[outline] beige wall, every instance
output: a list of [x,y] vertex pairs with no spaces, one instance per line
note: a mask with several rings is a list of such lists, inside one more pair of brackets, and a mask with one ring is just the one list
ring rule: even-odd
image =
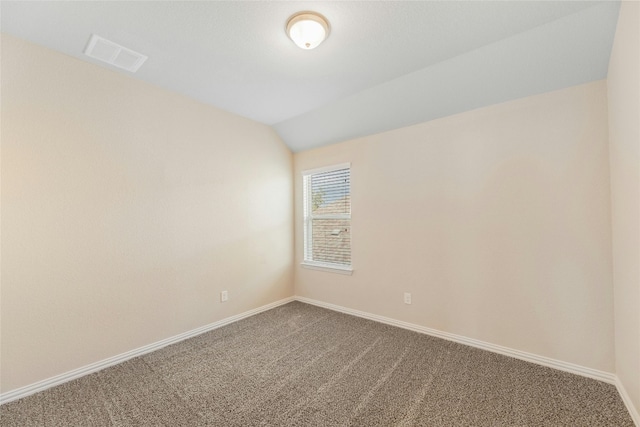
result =
[[640,2],[622,2],[607,79],[609,116],[611,188],[613,239],[613,264],[615,327],[616,372],[637,410],[640,414],[640,207],[640,29]]
[[[128,351],[215,321],[293,295],[292,270],[292,155],[271,128],[140,82],[125,76],[7,36],[2,36],[2,108],[1,213],[2,253],[1,294],[2,392],[7,391]],[[230,302],[219,304],[219,291],[229,290]]]
[[[305,152],[295,154],[296,258],[295,275],[296,295],[303,296],[609,372],[614,372],[610,204],[606,84],[602,81],[511,102]],[[301,170],[346,162],[352,162],[352,196],[353,276],[348,276],[300,268],[303,254]],[[403,292],[412,292],[413,305],[403,304]]]

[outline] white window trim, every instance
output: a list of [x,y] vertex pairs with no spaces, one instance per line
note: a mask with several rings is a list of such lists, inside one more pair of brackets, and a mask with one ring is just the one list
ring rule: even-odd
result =
[[353,275],[353,270],[351,266],[342,266],[338,264],[327,264],[309,261],[304,261],[300,264],[303,268],[307,269],[330,272],[347,275]]
[[[342,163],[334,165],[301,171],[303,182],[303,225],[304,235],[310,235],[310,224],[309,205],[311,201],[304,197],[307,193],[306,182],[306,177],[314,174],[347,168],[351,169],[351,163]],[[303,235],[303,262],[300,263],[302,267],[308,269],[330,272],[348,275],[353,275],[353,270],[352,265],[345,265],[328,263],[324,263],[306,259],[309,247],[312,243],[311,240],[306,241]],[[329,216],[333,219],[351,219],[351,214],[337,214]]]
[[342,169],[349,168],[350,170],[351,166],[351,163],[343,163],[339,164],[328,166],[317,168],[307,170],[303,170],[301,173],[303,177],[309,175],[317,174],[319,173]]

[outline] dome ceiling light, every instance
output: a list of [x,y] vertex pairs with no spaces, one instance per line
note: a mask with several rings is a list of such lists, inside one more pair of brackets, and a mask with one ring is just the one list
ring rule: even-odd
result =
[[286,27],[286,33],[297,46],[303,49],[308,50],[313,49],[322,43],[328,37],[330,30],[328,21],[321,15],[315,12],[310,12],[306,11],[295,14],[289,18]]

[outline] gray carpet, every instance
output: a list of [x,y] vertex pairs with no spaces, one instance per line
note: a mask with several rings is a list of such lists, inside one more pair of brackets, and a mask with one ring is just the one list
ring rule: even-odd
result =
[[0,426],[396,426],[634,426],[614,386],[447,341],[338,313],[298,302],[293,302],[110,368],[0,407]]

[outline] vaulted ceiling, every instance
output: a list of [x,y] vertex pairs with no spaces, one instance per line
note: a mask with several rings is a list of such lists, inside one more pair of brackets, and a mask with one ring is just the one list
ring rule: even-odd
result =
[[[619,2],[541,1],[474,1],[456,2],[426,1],[352,1],[256,2],[234,1],[191,2],[187,1],[95,2],[0,2],[2,31],[80,59],[109,67],[82,54],[91,34],[97,34],[150,57],[133,77],[272,126],[294,152],[433,119],[513,99],[605,78],[618,14]],[[331,36],[316,49],[305,51],[295,46],[283,31],[287,20],[295,11],[312,10],[323,14],[331,24]]]

